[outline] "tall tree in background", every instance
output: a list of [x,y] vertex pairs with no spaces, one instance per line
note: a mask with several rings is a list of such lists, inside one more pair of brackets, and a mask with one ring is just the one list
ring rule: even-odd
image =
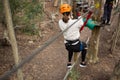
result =
[[61,4],[66,3],[71,4],[72,0],[61,0]]
[[[112,47],[111,47],[111,50],[113,53],[114,49],[115,49],[117,42],[119,41],[120,38],[120,2],[119,2],[120,0],[118,0],[118,3],[117,4],[118,4],[117,7],[116,11],[118,13],[118,25],[116,26],[117,27],[115,32],[115,34],[113,34],[114,35],[113,42],[112,42]],[[117,64],[115,65],[112,76],[110,80],[120,80],[120,59]],[[117,26],[118,26],[118,27]]]
[[[5,13],[5,15],[7,26],[8,31],[11,44],[14,57],[16,67],[18,65],[20,61],[19,62],[18,49],[17,44],[14,31],[12,19],[10,7],[9,2],[9,0],[3,0],[4,7]],[[17,73],[18,80],[23,80],[22,72],[20,68]]]
[[119,2],[120,0],[118,0],[118,3],[116,0],[116,5],[117,3],[116,8],[114,12],[113,16],[117,14],[118,14],[118,20],[117,24],[116,29],[111,40],[112,40],[111,51],[113,53],[117,43],[120,36],[120,3]]
[[58,0],[54,0],[54,5],[55,7],[58,6]]
[[76,11],[76,0],[73,0],[73,18],[76,19],[77,18]]

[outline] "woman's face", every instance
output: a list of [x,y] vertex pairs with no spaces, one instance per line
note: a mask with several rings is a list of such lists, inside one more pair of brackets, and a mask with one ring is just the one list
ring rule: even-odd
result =
[[68,22],[70,14],[70,12],[66,12],[64,13],[63,14],[63,20],[66,24]]
[[64,15],[62,16],[70,16],[70,12],[66,12],[62,14]]
[[65,19],[69,18],[69,16],[65,14],[63,16],[64,20]]

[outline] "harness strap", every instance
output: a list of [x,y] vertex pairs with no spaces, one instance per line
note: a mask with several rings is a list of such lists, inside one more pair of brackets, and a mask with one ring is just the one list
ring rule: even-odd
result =
[[79,39],[75,39],[77,40],[66,40],[68,44],[73,45],[77,45],[75,44],[79,43]]
[[82,31],[84,27],[87,23],[87,22],[90,18],[92,14],[92,10],[91,12],[90,10],[87,16],[86,20],[80,30],[80,33]]

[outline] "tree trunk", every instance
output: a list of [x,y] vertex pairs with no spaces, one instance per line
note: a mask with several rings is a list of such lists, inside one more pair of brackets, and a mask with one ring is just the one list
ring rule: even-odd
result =
[[71,4],[73,2],[70,0],[68,0],[68,4]]
[[66,3],[70,4],[68,3],[72,1],[65,0],[61,0],[61,4]]
[[118,39],[119,41],[120,33],[120,13],[119,13],[117,26],[118,26],[116,29],[115,34],[113,35],[113,39],[112,42],[113,40],[111,47],[111,52],[113,53],[116,46]]
[[58,5],[58,0],[54,0],[54,7],[57,7]]
[[[98,62],[98,54],[99,40],[100,36],[99,31],[100,31],[100,27],[95,27],[93,31],[92,30],[92,35],[90,39],[90,44],[88,48],[88,56],[87,57],[89,62],[95,63]],[[100,21],[101,9],[102,0],[94,0],[95,4],[95,8],[94,12],[95,10],[94,14],[95,12],[94,17],[96,21]]]
[[73,0],[73,18],[76,19],[77,18],[76,9],[76,0]]
[[[15,35],[12,21],[11,13],[10,9],[9,0],[3,0],[4,8],[5,11],[5,15],[7,26],[8,31],[11,44],[13,52],[15,63],[16,67],[17,66],[19,62],[18,49],[16,39],[14,33]],[[22,71],[19,69],[17,73],[18,80],[23,80]]]
[[119,61],[115,66],[112,76],[110,80],[120,80],[120,59]]

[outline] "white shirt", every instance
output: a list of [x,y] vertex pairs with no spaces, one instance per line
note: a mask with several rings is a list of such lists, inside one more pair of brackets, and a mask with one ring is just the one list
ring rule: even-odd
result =
[[[59,26],[62,31],[65,30],[67,27],[71,26],[66,32],[63,33],[63,35],[65,40],[76,40],[76,39],[79,39],[80,36],[80,32],[79,31],[83,24],[83,21],[82,18],[78,22],[76,22],[77,21],[77,19],[69,19],[67,23],[64,23],[62,19],[61,20],[59,20]],[[74,22],[76,22],[74,25],[72,25]],[[63,42],[66,43],[66,41]],[[80,17],[79,17],[80,18]],[[72,25],[72,26],[71,25]]]

